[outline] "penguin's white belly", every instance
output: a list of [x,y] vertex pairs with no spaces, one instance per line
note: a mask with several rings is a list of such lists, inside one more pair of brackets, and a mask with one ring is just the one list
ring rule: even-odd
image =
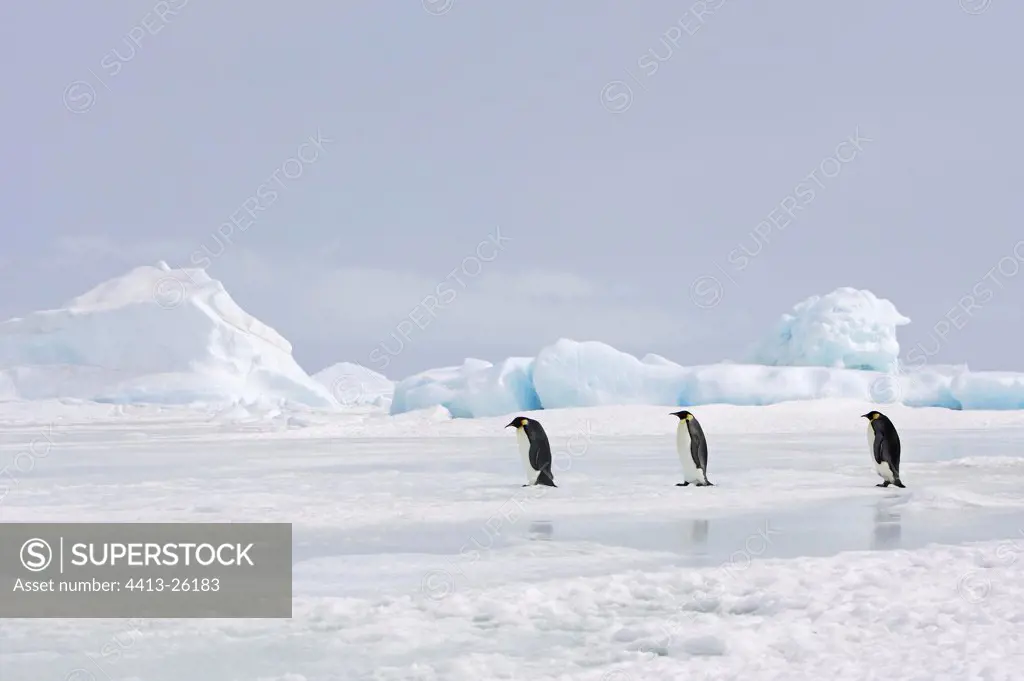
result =
[[530,447],[530,443],[524,429],[518,428],[516,431],[518,445],[527,479],[528,484],[535,485],[539,476],[539,471],[533,469],[530,463],[529,455]]
[[891,483],[895,482],[895,477],[889,465],[885,460],[880,463],[875,463],[874,452],[874,442],[875,436],[873,428],[869,422],[867,432],[869,448],[869,454],[873,465],[877,473],[883,480]]
[[685,423],[681,421],[677,429],[677,450],[683,470],[684,481],[691,483],[705,483],[706,481],[703,473],[694,462],[690,450],[691,444],[691,440],[688,429]]

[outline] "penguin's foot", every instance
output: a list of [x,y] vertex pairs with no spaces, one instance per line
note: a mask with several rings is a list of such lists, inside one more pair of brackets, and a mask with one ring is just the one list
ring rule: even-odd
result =
[[896,480],[893,484],[898,487],[901,488],[905,488],[905,486],[900,480]]
[[540,485],[553,487],[557,487],[554,482],[550,474],[545,471],[540,474],[537,480],[536,484]]
[[891,484],[887,481],[883,481],[885,482],[876,485],[876,487],[882,488],[886,488]]
[[680,483],[677,483],[676,486],[685,487],[685,486],[689,486],[690,483],[688,482],[684,482]]

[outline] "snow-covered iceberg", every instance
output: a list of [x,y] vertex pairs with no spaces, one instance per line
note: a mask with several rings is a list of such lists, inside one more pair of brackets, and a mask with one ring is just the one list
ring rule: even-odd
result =
[[461,366],[433,369],[413,375],[396,384],[390,414],[442,406],[455,418],[472,418],[486,415],[490,416],[522,410],[535,410],[543,408],[535,391],[531,373],[534,360],[530,358],[509,358],[496,365],[486,361],[469,358]]
[[254,406],[268,404],[334,409],[349,406],[372,406],[396,414],[425,409],[442,409],[455,418],[500,416],[519,411],[608,405],[643,404],[686,406],[707,404],[764,405],[787,401],[839,398],[963,409],[1024,409],[1024,374],[969,371],[966,367],[926,366],[902,373],[897,362],[896,327],[909,322],[892,304],[865,291],[842,289],[797,304],[752,355],[758,362],[683,366],[655,354],[638,358],[600,342],[562,339],[542,349],[535,357],[513,357],[495,363],[469,358],[462,365],[428,370],[395,382],[361,365],[340,362],[310,377],[294,360],[290,342],[240,308],[217,281],[201,270],[175,270],[162,263],[138,268],[102,284],[60,307],[0,323],[0,400],[76,398],[98,402]]
[[480,360],[467,360],[465,365],[425,371],[398,382],[390,412],[394,414],[443,405],[455,418],[490,417],[528,410],[631,404],[678,406],[721,404],[756,406],[790,401],[834,398],[879,403],[899,402],[909,406],[961,409],[1024,409],[1024,374],[997,372],[970,372],[966,367],[930,366],[903,373],[806,366],[773,366],[726,363],[685,367],[653,355],[640,359],[600,342],[563,339],[542,349],[535,358],[511,358],[496,365]]
[[143,266],[108,281],[56,309],[36,312],[0,323],[0,399],[78,398],[97,402],[187,404],[262,403],[291,403],[317,408],[334,408],[338,406],[329,390],[309,376],[294,360],[290,343],[271,328],[243,311],[218,282],[199,269],[172,269],[162,261],[155,266]]
[[583,407],[611,404],[676,404],[687,369],[658,356],[650,355],[641,360],[601,342],[594,341],[581,343],[562,338],[552,345],[543,348],[532,362],[533,386],[540,404],[545,408]]
[[395,383],[383,375],[362,365],[348,362],[339,362],[328,367],[313,375],[313,379],[329,389],[334,398],[341,406],[389,406],[393,397]]
[[522,410],[633,404],[691,406],[716,403],[757,406],[789,401],[834,398],[958,409],[1024,409],[1024,374],[997,372],[971,372],[964,366],[926,366],[905,373],[900,366],[896,328],[910,322],[892,303],[866,291],[843,287],[825,295],[808,298],[782,317],[769,336],[752,350],[748,363],[724,363],[686,367],[654,354],[641,359],[600,342],[563,339],[542,349],[534,358],[511,358],[496,365],[480,360],[469,360],[462,366],[426,371],[397,383],[391,414],[441,405],[457,417],[489,417]]
[[869,291],[843,287],[823,296],[813,296],[797,304],[791,312],[784,314],[768,336],[752,350],[748,359],[749,363],[776,366],[815,366],[882,371],[895,371],[900,353],[896,330],[898,326],[910,323],[910,319],[900,314],[892,302],[877,297]]

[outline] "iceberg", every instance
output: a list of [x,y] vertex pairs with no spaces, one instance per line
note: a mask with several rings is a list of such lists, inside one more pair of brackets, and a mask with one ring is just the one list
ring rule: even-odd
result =
[[313,379],[329,389],[336,401],[343,406],[387,406],[391,403],[396,383],[381,374],[362,365],[348,362],[339,362],[328,367],[313,375]]
[[108,281],[56,309],[41,311],[0,323],[0,400],[76,399],[119,404],[234,405],[244,408],[293,406],[333,410],[351,406],[381,408],[394,415],[423,410],[456,418],[497,417],[521,411],[619,405],[695,406],[713,404],[753,406],[831,398],[954,409],[1024,409],[1024,374],[1005,372],[972,372],[965,366],[925,366],[902,371],[895,328],[910,322],[890,302],[848,287],[804,300],[783,316],[770,335],[756,347],[747,363],[726,362],[687,367],[651,353],[639,358],[598,341],[561,338],[530,357],[512,357],[496,362],[470,358],[459,365],[426,370],[396,382],[359,364],[340,362],[310,376],[294,361],[291,344],[276,331],[239,308],[220,283],[199,269],[173,269],[161,262],[154,266],[143,266]]
[[0,399],[81,399],[95,402],[185,404],[289,403],[316,408],[336,408],[338,404],[328,389],[310,377],[294,360],[290,343],[276,331],[239,308],[220,283],[200,269],[173,269],[162,261],[153,266],[142,266],[101,284],[59,308],[36,312],[0,323]]
[[748,359],[750,363],[777,366],[817,366],[880,371],[895,371],[898,365],[899,345],[896,335],[896,327],[910,323],[910,319],[900,314],[892,302],[877,297],[869,291],[843,287],[823,296],[813,296],[795,305],[791,312],[784,314],[768,336],[752,350]]
[[909,406],[957,409],[1024,409],[1024,374],[969,371],[966,366],[925,366],[904,372],[899,361],[898,327],[911,322],[890,302],[867,291],[844,287],[822,296],[813,296],[795,305],[751,352],[746,363],[724,362],[699,366],[683,366],[659,355],[648,354],[641,359],[600,342],[561,339],[541,349],[534,358],[513,357],[494,366],[482,360],[468,360],[464,366],[425,371],[398,383],[391,414],[442,405],[456,417],[492,417],[528,410],[642,404],[671,407],[719,404],[762,406],[783,402],[824,399],[854,399],[876,404],[901,403]]
[[679,407],[720,404],[763,406],[784,402],[824,399],[853,399],[876,404],[901,403],[908,406],[999,410],[1024,408],[1024,375],[1005,372],[972,372],[961,366],[929,366],[902,373],[810,366],[776,366],[724,363],[685,367],[663,359],[643,360],[600,342],[562,339],[542,349],[535,358],[514,357],[494,365],[482,360],[468,360],[464,365],[424,371],[397,383],[390,414],[442,406],[456,418],[496,417],[520,411],[618,405],[659,405]]
[[486,415],[495,415],[524,410],[537,410],[543,408],[533,385],[532,369],[533,358],[507,358],[497,365],[478,359],[466,359],[461,366],[433,369],[410,376],[396,384],[390,411],[392,415],[440,406],[446,409],[453,418],[471,418]]

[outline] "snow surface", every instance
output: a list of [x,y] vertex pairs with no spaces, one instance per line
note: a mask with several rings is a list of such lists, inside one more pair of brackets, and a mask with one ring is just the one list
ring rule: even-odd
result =
[[341,362],[330,366],[313,375],[313,379],[328,388],[338,403],[345,406],[362,405],[390,406],[394,391],[394,382],[383,375],[359,364],[347,362]]
[[878,489],[863,434],[867,401],[821,400],[759,407],[717,405],[694,409],[709,439],[709,470],[717,487],[681,489],[673,438],[676,421],[666,406],[592,407],[534,413],[550,436],[559,488],[522,488],[516,443],[503,418],[452,419],[438,409],[389,417],[379,406],[329,412],[252,408],[229,411],[48,401],[0,404],[0,521],[282,521],[294,523],[294,610],[292,620],[54,619],[0,621],[0,676],[6,681],[489,681],[660,681],[665,679],[1017,681],[1024,663],[1024,413],[885,407],[903,438],[903,490]]
[[293,359],[291,344],[271,328],[243,311],[218,282],[199,269],[171,269],[162,261],[155,266],[143,266],[104,283],[55,310],[42,311],[0,323],[0,399],[76,398],[104,402],[128,403],[133,402],[180,404],[202,403],[291,402],[325,409],[338,406],[330,391],[309,376]]
[[898,369],[899,346],[896,331],[898,326],[910,323],[910,319],[900,314],[892,302],[878,298],[870,291],[843,287],[823,296],[812,296],[796,305],[790,313],[784,314],[769,336],[751,352],[749,363],[776,366],[816,366],[894,372]]

